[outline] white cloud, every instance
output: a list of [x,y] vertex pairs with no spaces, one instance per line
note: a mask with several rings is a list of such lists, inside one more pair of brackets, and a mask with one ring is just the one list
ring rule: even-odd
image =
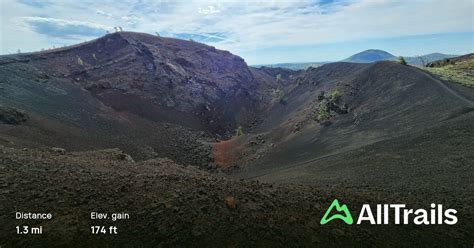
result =
[[198,9],[198,13],[205,15],[215,14],[220,13],[220,10],[215,7],[216,6],[211,5],[204,8],[199,7]]
[[[167,33],[205,35],[219,34],[220,39],[207,40],[217,47],[230,50],[235,53],[278,46],[313,45],[366,39],[455,32],[473,32],[473,1],[469,0],[448,1],[442,0],[345,0],[317,2],[310,0],[266,1],[242,1],[234,0],[218,1],[214,0],[190,1],[125,0],[121,1],[113,0],[96,1],[92,0],[75,1],[71,0],[48,0],[47,8],[18,3],[18,0],[2,0],[2,7],[12,10],[1,19],[6,23],[15,18],[29,16],[69,21],[48,22],[63,25],[70,24],[97,28],[121,26],[126,30],[153,33]],[[17,34],[1,44],[6,47],[16,46],[13,38],[20,39],[27,35],[40,39],[30,31],[23,35]],[[2,24],[2,33],[6,33],[5,28]],[[37,24],[41,19],[36,19]]]
[[127,23],[127,24],[131,26],[135,26],[137,24],[142,21],[142,18],[138,17],[137,16],[132,14],[133,15],[129,15],[123,16],[120,18]]
[[112,14],[104,12],[105,11],[100,10],[96,10],[96,13],[99,15],[104,16],[109,19],[110,19],[114,16]]
[[80,21],[69,20],[53,18],[37,17],[22,17],[18,20],[24,23],[29,26],[38,33],[53,37],[68,39],[74,39],[82,37],[91,37],[103,35],[105,31],[111,29],[108,26],[95,23]]

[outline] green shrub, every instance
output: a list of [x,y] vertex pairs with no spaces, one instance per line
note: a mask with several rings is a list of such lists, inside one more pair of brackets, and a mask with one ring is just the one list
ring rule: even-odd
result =
[[407,63],[404,58],[405,57],[400,56],[398,59],[398,62],[403,65],[407,65]]
[[84,66],[84,63],[80,57],[78,55],[77,60],[77,64],[81,66]]
[[276,77],[277,84],[278,83],[282,81],[282,75],[280,74],[279,73]]
[[235,130],[235,136],[237,137],[243,135],[243,130],[242,126],[240,126],[236,129]]
[[332,91],[330,95],[330,97],[332,101],[336,101],[342,94],[341,93],[338,89],[336,89]]
[[316,120],[320,122],[321,121],[329,119],[330,115],[329,109],[328,109],[327,105],[323,104],[319,106],[318,112],[316,116]]

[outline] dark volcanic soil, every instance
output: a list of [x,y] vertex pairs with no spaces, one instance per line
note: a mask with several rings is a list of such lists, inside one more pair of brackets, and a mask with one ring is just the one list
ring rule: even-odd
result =
[[[462,201],[450,202],[449,206],[459,210],[460,224],[452,227],[440,226],[394,226],[346,225],[336,222],[323,226],[318,225],[323,213],[334,198],[347,203],[354,217],[358,215],[356,207],[363,203],[376,203],[387,202],[408,204],[412,207],[430,208],[419,200],[429,202],[430,198],[420,194],[388,193],[369,187],[359,190],[340,187],[313,187],[289,184],[285,185],[264,184],[254,181],[234,181],[199,170],[192,166],[184,167],[166,159],[157,159],[134,163],[123,160],[119,149],[63,154],[46,150],[18,150],[2,147],[0,165],[2,176],[0,180],[0,216],[2,220],[0,240],[4,246],[53,247],[77,246],[82,247],[154,247],[158,246],[229,247],[323,247],[329,244],[340,246],[374,246],[378,247],[405,246],[459,246],[472,244],[472,208],[466,207],[473,204],[472,194],[462,195]],[[51,211],[55,216],[52,221],[28,221],[29,225],[43,225],[45,235],[39,237],[14,235],[15,227],[26,222],[14,220],[15,211]],[[106,221],[90,221],[90,211],[107,212],[128,212],[131,216],[130,220]],[[114,225],[118,227],[120,235],[106,237],[89,234],[91,225]],[[447,199],[436,203],[447,204]],[[235,201],[225,201],[231,196]]]
[[[420,70],[390,62],[381,62],[373,64],[358,64],[336,63],[309,70],[305,73],[300,85],[292,90],[287,96],[287,104],[274,106],[267,114],[266,118],[254,134],[239,138],[235,143],[244,144],[243,155],[237,163],[241,165],[239,176],[245,178],[259,178],[268,181],[302,182],[314,184],[319,184],[337,174],[337,179],[330,181],[357,181],[361,186],[363,181],[376,182],[393,182],[396,177],[397,184],[406,185],[407,181],[414,180],[425,182],[429,173],[434,175],[429,181],[446,177],[451,178],[455,175],[473,175],[474,171],[470,165],[474,154],[471,149],[474,126],[474,102],[465,96],[474,96],[473,89],[455,87],[449,83],[443,82]],[[328,106],[330,117],[322,122],[316,120],[320,106]],[[331,100],[330,94],[337,90],[340,95],[336,101]],[[466,178],[462,180],[462,188],[471,186],[470,181]],[[393,189],[394,185],[385,183],[386,189]],[[365,180],[355,177],[354,172],[358,172]],[[347,111],[342,112],[340,106],[347,106]],[[374,153],[383,159],[374,159]],[[444,166],[453,162],[456,166]],[[409,170],[410,166],[415,166],[414,171]],[[454,186],[446,182],[446,187]],[[326,161],[331,156],[330,164]],[[416,148],[416,153],[410,152]]]

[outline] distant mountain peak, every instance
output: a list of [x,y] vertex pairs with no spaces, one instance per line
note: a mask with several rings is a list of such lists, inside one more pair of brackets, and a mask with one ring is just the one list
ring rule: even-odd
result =
[[396,57],[394,55],[387,52],[383,50],[375,49],[369,49],[364,51],[363,51],[353,55],[342,61],[346,62],[365,63],[370,63],[378,61],[388,60],[392,60]]
[[366,50],[365,50],[359,53],[375,52],[379,52],[382,53],[391,54],[383,50],[379,49],[368,49]]

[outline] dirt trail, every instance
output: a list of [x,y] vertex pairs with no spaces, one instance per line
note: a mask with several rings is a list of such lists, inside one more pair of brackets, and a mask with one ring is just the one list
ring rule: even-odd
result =
[[441,87],[454,96],[458,99],[468,104],[469,106],[467,107],[474,107],[474,101],[471,100],[463,96],[448,86],[443,82],[437,78],[428,73],[427,72],[420,69],[417,69],[413,67],[409,67],[411,70],[419,72],[423,74],[430,79],[434,81]]

